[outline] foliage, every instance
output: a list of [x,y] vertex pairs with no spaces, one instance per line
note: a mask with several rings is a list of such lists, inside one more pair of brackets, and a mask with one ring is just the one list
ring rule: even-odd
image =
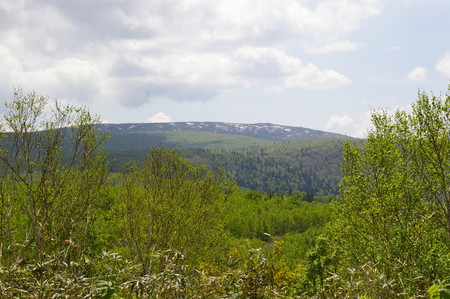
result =
[[314,247],[311,248],[307,253],[307,260],[308,262],[305,271],[305,275],[307,279],[307,283],[312,284],[312,289],[315,290],[318,288],[323,291],[325,284],[325,280],[329,275],[329,273],[337,272],[336,271],[338,259],[336,251],[332,249],[327,239],[323,237],[319,237]]
[[440,298],[445,299],[449,299],[450,297],[450,284],[448,279],[446,279],[442,281],[438,281],[437,284],[432,285],[427,291],[431,299],[438,299]]
[[57,102],[50,104],[47,98],[39,97],[34,93],[25,94],[18,88],[14,93],[14,99],[6,104],[8,111],[4,117],[0,145],[0,237],[2,262],[11,263],[29,259],[41,262],[46,254],[57,252],[67,244],[73,244],[68,260],[78,259],[86,248],[90,233],[90,229],[95,217],[94,213],[99,196],[99,188],[103,185],[106,175],[106,161],[98,148],[104,141],[106,136],[99,134],[92,126],[99,120],[86,110],[62,105]]
[[294,268],[299,264],[305,262],[307,250],[315,243],[315,237],[323,233],[325,225],[331,219],[331,210],[329,205],[316,201],[310,202],[306,201],[306,194],[298,192],[288,196],[265,194],[255,191],[249,191],[242,192],[241,196],[235,197],[231,202],[231,211],[226,223],[225,228],[231,233],[233,237],[240,239],[256,239],[266,242],[271,242],[271,238],[278,238],[284,241],[282,252],[283,259],[290,268]]
[[263,192],[271,192],[285,194],[296,190],[308,193],[312,201],[312,196],[336,195],[338,191],[338,184],[341,177],[340,165],[342,140],[326,139],[306,140],[278,143],[265,147],[255,147],[238,151],[209,152],[204,150],[196,154],[187,156],[195,162],[206,165],[211,169],[222,167],[236,182],[240,187]]
[[[288,194],[294,191],[307,192],[310,201],[316,196],[322,197],[327,195],[336,196],[338,192],[338,185],[342,176],[340,170],[342,139],[333,139],[329,138],[286,142],[278,142],[265,145],[242,147],[248,143],[243,143],[240,149],[229,149],[213,150],[202,148],[176,149],[179,153],[183,155],[194,165],[205,165],[211,170],[223,169],[231,179],[236,181],[237,185],[245,189],[284,194]],[[145,160],[147,149],[138,151],[139,145],[132,150],[118,150],[110,151],[109,155],[114,171],[121,171],[119,167],[129,161],[141,163]],[[128,146],[134,146],[134,142]]]
[[223,224],[227,211],[228,203],[233,196],[235,191],[234,184],[223,175],[216,175],[202,167],[195,167],[173,150],[155,149],[149,152],[147,161],[142,167],[132,166],[130,172],[124,174],[121,198],[123,204],[124,230],[125,234],[124,239],[126,246],[130,248],[132,256],[137,256],[143,266],[143,270],[145,274],[152,266],[152,251],[176,249],[193,259],[203,259],[207,261],[209,257],[214,256],[214,252],[221,249],[225,236]]
[[[48,99],[16,90],[14,101],[8,102],[0,142],[0,297],[63,297],[134,298],[324,298],[329,296],[343,298],[369,298],[416,297],[447,298],[450,270],[450,172],[450,127],[450,96],[443,99],[420,93],[411,113],[398,111],[394,116],[381,111],[372,115],[374,127],[366,141],[344,144],[341,189],[338,199],[334,200],[333,191],[325,192],[341,176],[335,167],[342,157],[335,152],[342,146],[340,141],[321,140],[283,143],[234,151],[185,150],[189,160],[176,151],[159,148],[149,151],[140,164],[128,164],[125,171],[108,176],[106,160],[101,148],[107,137],[95,130],[93,125],[98,119],[85,110],[59,104],[49,105]],[[229,177],[260,190],[239,190]],[[229,172],[214,173],[202,164],[208,164],[209,169],[226,168]],[[289,179],[294,172],[300,185]]]
[[[450,97],[441,98],[420,93],[411,113],[400,111],[390,116],[385,112],[374,113],[372,117],[374,128],[369,134],[366,142],[362,147],[349,143],[345,145],[344,152],[343,175],[340,200],[336,207],[336,218],[332,231],[333,238],[343,253],[344,268],[340,274],[345,282],[358,281],[358,287],[351,292],[355,295],[380,296],[424,296],[431,282],[449,275],[450,197],[449,191],[450,175],[448,171],[450,164],[450,141],[448,137],[450,130]],[[356,269],[349,275],[345,268]]]
[[0,296],[7,298],[19,297],[32,298],[143,298],[288,298],[295,297],[301,294],[295,281],[301,277],[300,273],[290,271],[280,262],[275,259],[267,257],[261,250],[245,248],[234,248],[227,256],[229,262],[226,269],[222,270],[208,263],[202,263],[199,268],[194,268],[186,262],[185,256],[178,252],[172,250],[154,253],[162,263],[160,270],[150,274],[142,274],[138,265],[117,254],[109,252],[104,252],[95,259],[90,259],[84,256],[76,263],[67,264],[60,255],[64,255],[65,250],[56,255],[46,256],[42,262],[35,262],[25,265],[15,263],[9,266],[0,265]]
[[[325,225],[330,219],[332,196],[319,196],[293,190],[281,195],[272,191],[265,193],[249,190],[240,192],[225,172],[214,173],[203,166],[196,166],[174,150],[158,148],[149,151],[142,164],[129,164],[121,174],[108,174],[106,158],[102,148],[107,136],[96,131],[94,124],[99,121],[86,110],[51,102],[46,98],[16,90],[13,101],[8,102],[0,139],[0,297],[58,298],[62,297],[135,298],[289,298],[317,294],[313,279],[321,280],[316,287],[328,285],[322,280],[334,265],[328,258],[334,254],[329,245],[315,240],[318,235],[326,232]],[[263,156],[283,157],[292,150],[309,154],[311,143],[302,148],[286,143],[280,154],[278,147],[260,149],[253,162],[262,162],[267,170],[283,159],[264,160]],[[323,145],[333,155],[340,144]],[[223,155],[251,156],[251,152],[231,153],[224,151]],[[287,161],[296,161],[295,153]]]

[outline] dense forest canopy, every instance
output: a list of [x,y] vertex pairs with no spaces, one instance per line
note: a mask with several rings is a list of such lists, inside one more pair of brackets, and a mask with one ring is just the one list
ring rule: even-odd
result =
[[[342,176],[340,166],[342,159],[341,148],[346,139],[325,138],[300,140],[284,142],[273,142],[254,145],[248,142],[248,136],[244,141],[244,147],[236,149],[227,147],[234,145],[236,141],[235,136],[224,135],[220,137],[221,143],[213,145],[227,146],[218,148],[201,147],[200,143],[193,143],[200,147],[189,148],[183,145],[175,146],[171,143],[162,143],[165,148],[176,148],[178,153],[184,156],[195,165],[205,165],[211,170],[216,171],[223,168],[229,178],[235,181],[241,188],[266,192],[284,194],[294,191],[300,191],[308,193],[311,197],[316,196],[336,196],[339,191],[339,183]],[[128,162],[133,161],[137,163],[143,163],[146,158],[147,150],[129,150],[136,137],[134,133],[120,137],[124,139],[119,143],[105,144],[112,172],[122,172],[123,166]],[[205,137],[204,133],[191,135],[192,132],[176,132],[177,140],[184,140],[188,136]],[[174,136],[173,132],[165,132],[162,136]],[[141,133],[146,136],[153,132]],[[157,139],[151,138],[154,143]],[[145,143],[142,139],[139,143]]]
[[[450,273],[450,164],[450,96],[436,97],[420,92],[411,112],[397,111],[394,115],[375,111],[372,116],[373,127],[364,141],[316,141],[305,144],[283,143],[255,151],[248,150],[215,152],[206,149],[181,151],[159,147],[149,150],[140,161],[127,163],[119,172],[112,173],[105,149],[107,135],[94,129],[98,118],[86,110],[69,106],[17,89],[6,106],[0,139],[0,297],[9,297],[186,298],[307,298],[311,297],[368,298],[417,297],[447,298]],[[297,186],[287,179],[297,165],[307,165],[315,174],[297,174],[306,182]],[[343,168],[321,169],[317,162],[341,160]],[[342,177],[339,194],[315,187],[331,184]],[[256,169],[264,178],[252,175],[249,169]],[[247,188],[238,188],[239,180],[247,183]],[[259,185],[266,181],[271,184],[266,190]],[[226,174],[230,168],[240,173]],[[335,152],[342,147],[342,155]]]

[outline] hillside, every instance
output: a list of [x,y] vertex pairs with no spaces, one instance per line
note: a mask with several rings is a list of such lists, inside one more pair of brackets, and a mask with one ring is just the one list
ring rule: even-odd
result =
[[265,192],[288,193],[295,190],[306,192],[311,196],[336,195],[338,191],[338,184],[340,179],[341,145],[348,138],[342,135],[309,129],[266,124],[247,124],[205,123],[196,123],[132,124],[106,124],[98,125],[99,130],[110,133],[111,137],[106,144],[106,149],[109,155],[113,171],[120,171],[122,165],[129,161],[141,162],[145,159],[147,151],[154,147],[175,148],[193,162],[198,165],[205,165],[216,172],[221,168],[243,188]]
[[248,189],[285,194],[296,190],[308,193],[311,196],[337,195],[339,182],[342,176],[340,166],[342,157],[341,149],[344,139],[318,139],[316,140],[304,140],[276,143],[266,147],[257,147],[233,151],[214,151],[201,149],[193,150],[182,150],[181,152],[193,162],[197,164],[203,164],[214,170],[221,168],[242,187]]
[[98,124],[97,129],[102,132],[107,132],[113,135],[126,133],[147,132],[159,132],[163,131],[168,132],[180,131],[189,132],[208,132],[221,134],[246,136],[261,139],[272,141],[285,141],[306,139],[327,138],[349,138],[344,135],[316,130],[300,127],[285,126],[266,123],[247,124],[214,122],[173,122],[171,123],[141,123],[119,124]]
[[178,148],[200,148],[216,150],[226,150],[239,149],[257,146],[267,146],[274,142],[263,139],[239,135],[229,135],[209,132],[185,131],[132,131],[124,133],[112,133],[110,138],[106,144],[108,151],[136,151],[147,150],[155,147]]

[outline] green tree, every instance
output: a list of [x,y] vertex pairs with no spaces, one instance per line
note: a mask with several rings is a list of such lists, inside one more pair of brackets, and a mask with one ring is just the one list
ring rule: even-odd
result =
[[202,167],[194,167],[189,162],[174,151],[158,148],[149,152],[147,160],[141,167],[134,165],[123,177],[123,191],[121,197],[123,204],[125,246],[131,250],[131,255],[136,257],[142,265],[145,274],[158,262],[153,259],[154,253],[166,250],[177,250],[184,254],[192,261],[207,261],[214,257],[218,250],[223,256],[223,244],[225,244],[225,232],[223,228],[228,200],[234,195],[235,187],[234,183],[228,180],[224,174],[216,175]]
[[449,243],[450,224],[449,215],[450,199],[449,195],[450,179],[450,97],[429,96],[424,93],[419,93],[418,99],[412,106],[412,112],[398,111],[392,116],[384,111],[373,113],[372,118],[373,129],[369,132],[366,142],[362,145],[347,143],[344,148],[343,175],[340,200],[336,207],[336,218],[334,222],[333,233],[334,239],[342,249],[346,268],[359,269],[370,267],[371,271],[354,271],[352,280],[361,279],[361,284],[353,290],[358,294],[381,295],[381,289],[386,296],[412,296],[425,295],[429,282],[446,277],[449,273]]
[[0,139],[0,240],[3,260],[17,261],[30,258],[40,262],[46,254],[51,254],[66,248],[71,248],[65,255],[69,258],[78,258],[86,247],[90,236],[90,228],[95,216],[95,209],[100,187],[104,182],[107,174],[105,159],[98,147],[105,141],[106,136],[98,133],[93,126],[100,121],[86,110],[55,102],[51,103],[48,98],[38,96],[33,92],[25,95],[21,89],[15,89],[13,101],[6,102],[7,113],[3,117]]
[[338,259],[337,252],[332,249],[327,239],[321,236],[316,238],[316,243],[307,253],[307,265],[305,271],[306,281],[306,285],[311,284],[312,290],[312,294],[319,293],[324,291],[325,284],[325,280],[333,270],[334,273],[336,268]]

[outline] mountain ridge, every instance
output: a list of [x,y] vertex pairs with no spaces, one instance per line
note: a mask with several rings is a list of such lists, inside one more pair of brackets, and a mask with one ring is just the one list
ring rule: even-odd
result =
[[287,141],[307,139],[330,138],[340,138],[352,139],[352,137],[340,134],[301,127],[280,125],[268,123],[255,123],[251,124],[239,123],[215,122],[170,122],[168,123],[145,123],[97,124],[96,129],[102,132],[107,132],[113,134],[140,132],[188,131],[211,132],[220,134],[235,135],[239,135],[257,138],[272,141]]

